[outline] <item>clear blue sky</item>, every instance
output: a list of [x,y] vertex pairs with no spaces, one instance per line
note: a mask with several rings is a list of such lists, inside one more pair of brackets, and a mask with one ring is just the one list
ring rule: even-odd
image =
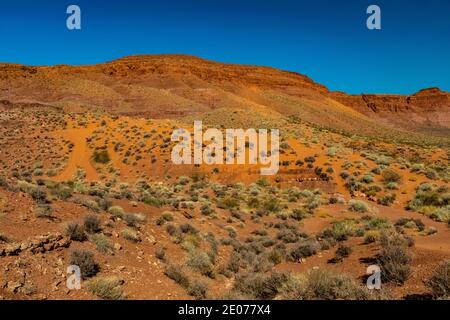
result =
[[[347,0],[343,1],[319,0],[141,0],[103,0],[1,0],[0,5],[0,61],[36,65],[71,64],[92,64],[111,60],[127,55],[151,53],[184,53],[224,62],[272,66],[304,74],[334,90],[340,90],[352,93],[412,93],[422,88],[436,86],[450,92],[450,0],[370,0]],[[366,7],[371,4],[378,4],[382,10],[382,31],[369,31],[366,27]],[[82,31],[69,31],[66,27],[66,7],[71,4],[80,5],[82,12]]]

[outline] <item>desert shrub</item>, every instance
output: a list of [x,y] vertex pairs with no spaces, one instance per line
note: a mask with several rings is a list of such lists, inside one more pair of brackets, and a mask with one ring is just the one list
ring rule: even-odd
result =
[[407,240],[399,234],[395,233],[383,233],[380,240],[382,246],[382,250],[378,257],[378,262],[382,270],[382,276],[386,282],[390,282],[401,285],[408,279],[411,273],[410,266],[411,258],[406,250]]
[[125,214],[123,218],[126,223],[128,227],[136,227],[140,224],[144,222],[145,222],[145,216],[144,216],[140,214]]
[[168,224],[166,228],[166,232],[171,236],[176,236],[178,232],[178,230],[176,226],[172,224]]
[[436,180],[438,177],[438,175],[436,171],[430,168],[427,168],[425,172],[425,176],[429,179],[432,180]]
[[141,238],[137,231],[135,231],[131,229],[125,228],[127,229],[123,229],[121,233],[123,237],[124,238],[132,242],[136,243],[141,241]]
[[316,160],[314,156],[309,156],[304,158],[304,162],[311,164],[315,162]]
[[181,265],[175,265],[169,264],[165,269],[164,273],[166,276],[174,281],[182,287],[187,289],[190,285],[190,281],[188,277],[185,273]]
[[33,188],[29,193],[33,199],[34,200],[38,203],[43,204],[47,202],[47,192],[40,188]]
[[349,201],[349,205],[350,205],[349,209],[352,211],[363,213],[367,212],[369,209],[368,205],[363,201],[359,200],[355,200],[353,199]]
[[423,231],[423,234],[426,235],[430,235],[434,234],[438,232],[436,228],[432,226],[430,226],[426,227]]
[[231,226],[226,226],[224,229],[227,231],[230,238],[236,238],[237,236],[237,232],[235,228]]
[[105,164],[111,161],[109,154],[107,150],[95,150],[93,154],[93,160],[97,163]]
[[423,213],[428,216],[434,220],[442,222],[446,222],[450,220],[450,192],[447,186],[440,187],[432,186],[428,184],[421,184],[416,191],[415,197],[408,203],[407,208],[408,209]]
[[342,262],[344,258],[346,258],[351,254],[352,250],[350,247],[342,245],[340,245],[337,249],[335,253],[335,257],[330,260],[329,262],[333,263],[337,263]]
[[51,205],[45,204],[39,204],[36,209],[36,214],[38,218],[53,219],[54,219],[53,212]]
[[390,190],[396,190],[400,187],[398,187],[398,183],[396,182],[389,182],[386,184],[386,188]]
[[282,241],[285,243],[293,243],[297,242],[302,235],[296,230],[288,228],[282,228],[277,234],[277,239]]
[[375,167],[370,171],[375,174],[379,174],[381,173],[381,169],[378,165],[377,167]]
[[341,245],[341,247],[340,245],[336,251],[336,255],[340,256],[344,258],[346,258],[351,254],[352,250],[350,247]]
[[209,256],[206,252],[198,250],[193,250],[189,252],[187,261],[187,265],[204,276],[213,277],[213,265]]
[[66,227],[65,232],[69,239],[75,241],[79,241],[81,242],[86,240],[87,238],[85,231],[84,226],[80,225],[76,223],[69,223]]
[[446,221],[450,223],[450,205],[447,205],[446,207],[434,209],[431,209],[431,212],[427,212],[426,208],[424,211],[425,215],[426,214],[432,219],[436,221],[442,222],[446,222]]
[[227,269],[228,270],[234,273],[238,273],[241,265],[240,256],[237,252],[232,252],[232,253],[229,259],[226,267]]
[[370,231],[369,231],[365,233],[364,238],[364,244],[368,244],[373,243],[377,241],[379,236],[378,232]]
[[293,279],[284,286],[281,296],[282,299],[305,300],[317,299],[322,300],[360,300],[367,299],[369,296],[366,290],[356,284],[354,280],[348,276],[343,274],[337,274],[331,271],[321,270],[314,270],[304,275]]
[[346,171],[341,171],[340,174],[341,178],[345,180],[346,179],[350,176],[350,173]]
[[100,228],[101,223],[100,219],[97,216],[93,215],[87,215],[84,219],[84,229],[89,233],[96,233],[100,231],[101,231],[101,226]]
[[336,156],[337,150],[337,148],[335,147],[331,147],[329,148],[328,148],[327,152],[327,156],[332,157]]
[[299,160],[296,160],[295,165],[297,166],[301,166],[305,163],[300,159],[297,159]]
[[99,269],[99,265],[97,263],[94,258],[94,254],[92,252],[85,250],[75,250],[71,252],[69,259],[69,264],[77,266],[80,268],[82,278],[85,279],[93,276],[98,273]]
[[371,230],[382,230],[390,227],[391,226],[389,222],[385,219],[376,217],[372,217],[368,216],[369,217],[362,217],[367,221],[366,228],[366,229]]
[[303,258],[309,257],[316,254],[320,247],[318,243],[316,242],[310,241],[306,241],[306,242],[299,245],[290,251],[289,255],[291,260],[294,261],[298,261]]
[[274,248],[268,253],[268,257],[269,261],[275,265],[279,264],[284,261],[286,256],[286,252],[284,249],[280,248]]
[[105,254],[113,251],[113,247],[108,237],[103,234],[92,234],[89,236],[89,240],[96,245],[97,250],[102,253]]
[[343,241],[348,239],[348,237],[353,235],[354,233],[354,221],[350,219],[344,219],[346,220],[339,221],[333,224],[332,230],[331,228],[332,236],[338,241]]
[[265,178],[260,178],[260,179],[256,181],[256,184],[261,187],[266,187],[270,185],[267,179]]
[[185,224],[180,225],[180,231],[183,233],[197,234],[198,232],[198,230],[190,224],[189,223],[185,223]]
[[421,219],[405,218],[400,218],[400,219],[396,221],[395,226],[402,226],[408,228],[416,228],[420,231],[422,231],[425,229],[425,225],[422,221]]
[[108,212],[115,218],[123,218],[123,217],[125,214],[125,212],[122,207],[118,206],[111,206],[110,208],[109,206]]
[[93,279],[87,282],[87,287],[91,292],[97,296],[102,299],[109,300],[119,300],[124,298],[124,294],[122,288],[122,283],[124,282],[117,277],[113,276],[109,277],[105,277]]
[[392,169],[386,168],[388,169],[383,170],[381,174],[383,180],[386,184],[391,182],[395,182],[397,183],[401,182],[402,177],[401,176],[401,175],[394,170]]
[[9,187],[9,184],[6,178],[2,176],[0,176],[0,187],[7,188]]
[[290,217],[298,221],[300,221],[307,217],[308,215],[308,213],[304,210],[300,208],[296,208],[295,210],[294,208],[290,214]]
[[247,273],[243,275],[238,276],[235,282],[233,290],[244,294],[250,297],[258,299],[269,300],[275,298],[284,284],[288,279],[288,275],[284,273],[274,272],[268,275],[257,273]]
[[155,197],[148,195],[143,198],[143,202],[154,207],[159,208],[165,204],[165,201],[156,197]]
[[221,200],[217,203],[217,207],[223,209],[231,209],[239,207],[239,200],[235,198],[231,197],[227,197]]
[[362,189],[362,184],[356,180],[356,178],[351,176],[347,180],[346,178],[345,186],[349,191],[354,192]]
[[156,224],[160,226],[165,224],[167,222],[173,221],[174,219],[172,212],[166,211],[156,220]]
[[389,193],[381,197],[377,200],[377,203],[386,206],[391,206],[394,202],[396,198],[396,194],[392,193]]
[[161,216],[159,217],[155,220],[155,224],[158,226],[161,226],[165,224],[166,222],[166,220]]
[[202,205],[200,209],[202,214],[207,216],[211,215],[214,211],[210,206],[209,204],[205,204],[203,205]]
[[186,185],[190,182],[190,178],[185,176],[180,176],[178,179],[178,184],[182,185]]
[[365,183],[367,183],[368,184],[373,182],[374,180],[373,176],[370,174],[365,174],[362,178],[361,180]]
[[438,266],[433,272],[430,278],[426,282],[427,287],[431,288],[432,293],[435,298],[444,298],[448,299],[450,296],[450,261],[446,261]]
[[208,287],[206,283],[201,281],[195,280],[188,286],[187,293],[191,296],[198,300],[202,300],[206,298],[207,292]]
[[169,211],[164,211],[161,216],[165,221],[169,222],[174,220],[173,214]]
[[267,211],[268,212],[277,212],[281,210],[281,206],[279,200],[275,198],[271,198],[263,203],[262,205],[263,209]]
[[112,201],[109,199],[102,198],[98,198],[97,200],[98,206],[100,209],[107,211],[112,205]]

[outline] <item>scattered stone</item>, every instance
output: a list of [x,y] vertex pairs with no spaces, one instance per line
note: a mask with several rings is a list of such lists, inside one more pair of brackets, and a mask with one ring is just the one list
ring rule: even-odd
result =
[[45,235],[37,237],[26,242],[23,242],[8,244],[6,246],[0,247],[0,256],[15,256],[20,254],[20,253],[28,250],[35,254],[48,252],[60,248],[66,248],[70,246],[71,241],[67,238],[58,233],[51,234],[50,233]]
[[18,289],[22,287],[23,286],[23,282],[19,281],[11,281],[7,283],[7,290],[12,293],[17,293]]

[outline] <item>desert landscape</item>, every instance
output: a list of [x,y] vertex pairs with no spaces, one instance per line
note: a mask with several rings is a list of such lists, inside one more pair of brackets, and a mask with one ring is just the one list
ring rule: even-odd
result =
[[[96,65],[74,66],[28,66],[0,62],[0,299],[275,299],[279,300],[342,299],[449,299],[450,289],[450,93],[436,88],[426,88],[411,95],[376,94],[356,95],[332,91],[304,75],[267,67],[226,64],[187,55],[136,55]],[[260,176],[259,165],[176,165],[171,161],[172,133],[176,128],[190,128],[197,119],[210,128],[280,129],[279,172],[272,176]],[[79,265],[83,281],[81,290],[69,289],[66,284],[69,265]],[[381,269],[381,289],[366,288],[367,268],[374,265]]]

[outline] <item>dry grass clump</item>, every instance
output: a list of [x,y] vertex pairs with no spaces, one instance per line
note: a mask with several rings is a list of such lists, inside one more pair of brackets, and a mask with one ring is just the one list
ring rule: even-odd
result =
[[378,257],[378,262],[381,268],[384,281],[393,283],[401,286],[409,277],[411,273],[410,263],[412,259],[407,250],[407,247],[412,245],[409,239],[394,231],[384,232],[381,236],[380,240],[382,249]]
[[120,300],[125,298],[122,287],[123,281],[117,277],[113,276],[108,276],[110,277],[105,277],[93,279],[87,282],[87,287],[91,292],[97,296],[102,299],[109,300]]
[[450,261],[446,261],[438,266],[433,272],[431,276],[426,282],[427,287],[431,288],[432,293],[435,298],[444,299],[450,299]]

